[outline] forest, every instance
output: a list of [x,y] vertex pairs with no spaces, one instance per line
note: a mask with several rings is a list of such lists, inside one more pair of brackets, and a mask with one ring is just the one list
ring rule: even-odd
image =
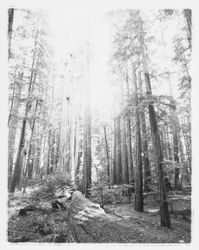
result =
[[192,45],[192,14],[190,9],[160,9],[153,10],[131,9],[117,9],[92,11],[77,9],[28,9],[8,8],[8,23],[8,143],[8,226],[7,230],[8,242],[95,243],[191,243],[191,237],[192,142],[191,134],[191,67]]

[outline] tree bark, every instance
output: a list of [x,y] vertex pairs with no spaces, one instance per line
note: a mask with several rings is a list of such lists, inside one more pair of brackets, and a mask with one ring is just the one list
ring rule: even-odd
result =
[[90,109],[87,105],[85,112],[84,123],[84,152],[83,171],[83,184],[85,195],[87,198],[90,194],[91,182],[91,120],[90,113]]
[[[151,180],[151,172],[149,160],[148,154],[148,150],[147,133],[147,129],[146,125],[145,114],[143,110],[141,110],[140,113],[141,124],[142,136],[142,147],[143,155],[144,173],[144,191],[147,192],[149,191],[149,187]],[[143,94],[142,84],[141,75],[141,71],[138,71],[138,77],[139,91],[142,96]]]
[[109,157],[109,151],[107,137],[106,131],[106,127],[104,126],[103,125],[104,133],[105,144],[106,150],[107,164],[107,168],[108,182],[108,187],[110,190],[110,172]]
[[14,8],[10,8],[9,10],[8,8],[8,59],[11,58],[11,46],[12,32],[13,28],[14,12]]
[[[153,104],[151,101],[148,106],[149,113],[149,117],[151,129],[153,145],[155,157],[155,163],[157,175],[158,187],[159,191],[160,207],[160,216],[161,226],[167,227],[169,228],[171,224],[170,219],[170,217],[168,209],[168,203],[166,199],[166,192],[164,180],[163,175],[163,156],[161,148],[159,132],[158,125],[157,127],[156,115]],[[147,96],[150,98],[152,94],[150,79],[146,58],[144,46],[144,37],[141,17],[140,19],[140,47],[141,51],[143,68],[144,72],[146,91]]]
[[188,32],[188,41],[191,49],[192,32],[192,13],[191,9],[184,9],[183,11],[187,26]]
[[133,65],[133,81],[132,81],[134,93],[133,98],[134,96],[134,102],[136,110],[135,112],[136,128],[136,160],[135,177],[134,175],[135,183],[135,201],[134,206],[136,211],[138,211],[142,212],[143,210],[143,183],[142,164],[142,155],[141,140],[140,125],[140,121],[138,103],[137,84],[136,70]]
[[[127,128],[127,150],[128,162],[129,178],[129,183],[134,183],[134,169],[133,165],[132,150],[131,132],[131,118],[129,114],[128,113],[126,118]],[[127,95],[129,101],[130,96],[129,83],[128,70],[127,68],[126,77],[126,81]]]
[[[123,183],[128,184],[129,184],[129,173],[128,162],[127,139],[127,128],[126,124],[127,120],[125,115],[121,115],[121,161],[122,165],[123,179]],[[121,85],[121,91],[122,107],[123,111],[125,108],[124,92],[124,88],[122,83]]]
[[82,179],[84,191],[86,197],[89,197],[91,189],[91,169],[92,165],[91,146],[91,123],[90,104],[90,94],[89,75],[89,45],[88,43],[86,59],[86,64],[87,68],[86,75],[84,91],[85,102],[84,109],[84,128],[83,157],[83,181]]
[[123,180],[122,179],[122,167],[121,150],[121,139],[120,122],[120,116],[118,116],[114,118],[114,176],[115,174],[114,178],[115,180],[114,184],[122,184]]
[[30,96],[32,90],[33,84],[33,78],[34,76],[33,69],[35,65],[36,55],[36,50],[38,30],[37,30],[35,34],[34,47],[33,55],[32,60],[31,71],[28,89],[27,99],[25,108],[25,112],[24,119],[23,119],[21,132],[19,144],[18,149],[17,157],[13,176],[10,189],[10,192],[14,192],[17,185],[20,186],[21,176],[22,169],[23,159],[24,154],[26,154],[25,143],[25,135],[26,127],[28,112],[29,112]]
[[28,179],[32,179],[33,167],[33,159],[34,161],[33,157],[31,160],[32,148],[32,142],[35,128],[35,124],[37,111],[38,104],[38,100],[36,100],[35,109],[32,125],[31,129],[31,133],[29,145],[27,160],[27,167],[26,165],[28,175]]
[[[19,83],[15,78],[15,85],[13,91],[13,96],[12,98],[10,112],[8,122],[9,129],[8,138],[8,188],[10,188],[10,184],[12,179],[13,166],[14,156],[15,142],[18,123],[18,118],[17,118],[20,105],[21,89],[20,81],[24,80],[23,79],[23,74],[19,74],[18,79]],[[13,115],[14,113],[14,117]]]

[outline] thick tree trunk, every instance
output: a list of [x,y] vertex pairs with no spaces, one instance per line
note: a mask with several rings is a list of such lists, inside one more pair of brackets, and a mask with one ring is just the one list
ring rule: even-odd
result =
[[[171,224],[170,219],[170,217],[168,209],[168,203],[166,199],[166,192],[164,180],[163,175],[163,157],[160,142],[159,132],[157,124],[155,111],[152,102],[148,105],[149,115],[149,117],[151,129],[153,144],[155,160],[155,164],[156,168],[158,185],[160,204],[160,214],[161,226],[167,227],[169,228]],[[150,79],[149,75],[145,53],[144,44],[144,36],[142,26],[142,21],[140,17],[140,47],[141,51],[144,74],[145,79],[146,93],[149,98],[152,94]]]

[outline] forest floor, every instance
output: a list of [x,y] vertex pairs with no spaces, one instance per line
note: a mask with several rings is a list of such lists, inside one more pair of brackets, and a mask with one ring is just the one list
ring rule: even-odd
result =
[[[173,213],[171,215],[171,228],[169,229],[160,227],[160,218],[157,205],[152,194],[145,198],[145,212],[138,212],[134,210],[132,202],[128,203],[128,197],[123,197],[120,201],[104,205],[104,210],[111,220],[111,222],[96,225],[103,228],[103,235],[97,236],[86,233],[86,227],[84,230],[80,230],[80,226],[75,227],[76,234],[78,238],[75,242],[114,243],[112,242],[123,243],[191,243],[191,196],[183,194],[174,194],[170,196],[173,209]],[[36,210],[27,212],[25,216],[19,215],[19,209],[30,204],[28,199],[24,196],[21,198],[20,192],[9,197],[8,226],[8,242],[74,242],[74,240],[62,240],[61,237],[68,232],[71,227],[68,220],[61,211],[53,211],[49,202],[42,202],[39,207],[38,204]]]

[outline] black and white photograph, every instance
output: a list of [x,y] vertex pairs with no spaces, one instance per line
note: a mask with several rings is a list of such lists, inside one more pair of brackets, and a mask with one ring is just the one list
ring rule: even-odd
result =
[[8,246],[23,245],[28,246],[32,243],[66,246],[70,243],[105,243],[110,245],[125,246],[154,244],[159,245],[189,246],[192,242],[193,224],[199,224],[198,220],[194,218],[193,193],[192,177],[197,169],[197,159],[192,162],[192,108],[193,78],[192,51],[194,51],[194,12],[192,6],[153,5],[141,6],[132,4],[110,4],[98,1],[78,1],[54,2],[44,5],[11,3],[6,6],[6,44],[5,51],[6,57],[7,81],[0,83],[5,85],[6,115],[5,125],[7,129],[6,140],[6,162],[1,166],[5,174],[5,186],[2,191],[6,197],[6,239]]

